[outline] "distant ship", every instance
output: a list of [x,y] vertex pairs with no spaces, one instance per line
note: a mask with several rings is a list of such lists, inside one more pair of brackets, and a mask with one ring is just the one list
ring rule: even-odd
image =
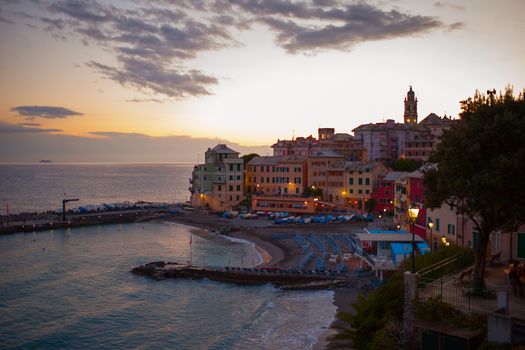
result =
[[52,161],[50,160],[40,160],[40,163],[52,163]]

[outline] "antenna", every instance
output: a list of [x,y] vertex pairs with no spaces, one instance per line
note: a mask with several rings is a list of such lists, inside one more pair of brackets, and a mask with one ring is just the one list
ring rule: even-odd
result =
[[295,129],[293,129],[292,132],[292,142],[295,138]]

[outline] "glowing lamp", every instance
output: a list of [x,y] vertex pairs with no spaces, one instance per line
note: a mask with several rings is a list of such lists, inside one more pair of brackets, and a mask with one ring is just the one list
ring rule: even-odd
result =
[[408,214],[409,218],[412,223],[415,223],[419,213],[419,207],[413,203],[412,204],[408,210]]

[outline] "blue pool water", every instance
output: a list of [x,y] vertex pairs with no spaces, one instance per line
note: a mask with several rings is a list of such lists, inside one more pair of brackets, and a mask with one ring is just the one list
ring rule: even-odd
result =
[[[332,302],[333,294],[328,291],[302,292],[282,292],[268,285],[248,287],[209,281],[170,280],[158,281],[133,275],[129,272],[132,267],[156,260],[188,259],[190,255],[190,228],[172,223],[145,223],[141,224],[115,225],[0,236],[0,349],[35,349],[129,349],[306,349],[312,346],[323,329],[330,324],[335,312]],[[252,245],[193,234],[192,243],[193,264],[235,265],[249,266],[261,259]]]

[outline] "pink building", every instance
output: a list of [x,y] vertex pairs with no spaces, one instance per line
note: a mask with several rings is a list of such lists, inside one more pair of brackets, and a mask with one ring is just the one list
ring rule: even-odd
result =
[[348,160],[360,160],[364,158],[366,151],[361,141],[346,133],[335,133],[335,129],[331,128],[319,128],[317,139],[312,136],[304,137],[300,137],[290,140],[278,140],[272,147],[274,151],[274,156],[314,156],[324,152],[330,151],[338,153]]
[[405,175],[408,173],[404,172],[390,171],[384,176],[378,178],[377,183],[377,187],[372,193],[370,197],[376,200],[376,212],[379,213],[389,212],[393,212],[394,208],[394,204],[395,182],[401,175]]

